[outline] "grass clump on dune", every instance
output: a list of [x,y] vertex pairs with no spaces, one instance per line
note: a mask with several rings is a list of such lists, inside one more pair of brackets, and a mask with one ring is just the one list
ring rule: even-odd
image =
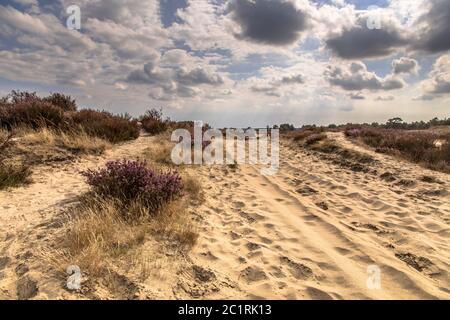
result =
[[19,186],[30,182],[31,171],[29,166],[20,162],[12,163],[8,163],[7,158],[6,149],[10,147],[13,135],[5,130],[0,130],[0,190]]
[[29,166],[22,164],[18,164],[14,165],[10,164],[6,164],[0,160],[0,190],[15,187],[26,184],[30,182],[29,178],[31,174],[31,171]]
[[21,142],[26,145],[34,146],[38,145],[42,148],[46,147],[48,153],[55,148],[62,148],[74,154],[100,154],[110,147],[110,143],[103,139],[90,136],[83,131],[68,132],[49,129],[47,128],[43,128],[36,131],[30,131],[24,134]]

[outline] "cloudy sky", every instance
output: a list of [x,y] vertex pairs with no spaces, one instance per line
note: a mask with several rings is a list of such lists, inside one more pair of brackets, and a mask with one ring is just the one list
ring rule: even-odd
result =
[[[0,8],[0,93],[4,94],[13,89],[36,91],[41,94],[63,92],[76,98],[80,106],[105,109],[115,112],[137,115],[151,107],[162,107],[165,113],[175,119],[203,120],[217,126],[258,126],[286,122],[298,125],[309,123],[324,124],[335,123],[385,121],[392,116],[400,116],[408,121],[450,116],[450,0],[89,0],[1,0]],[[81,30],[69,30],[66,25],[69,5],[78,5],[81,10]]]

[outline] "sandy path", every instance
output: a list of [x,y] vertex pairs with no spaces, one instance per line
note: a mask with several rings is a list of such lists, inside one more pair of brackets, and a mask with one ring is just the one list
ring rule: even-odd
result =
[[[281,169],[275,177],[263,177],[255,167],[241,166],[237,172],[221,167],[203,168],[206,178],[207,202],[204,206],[205,217],[201,241],[196,250],[198,262],[234,280],[238,285],[234,290],[217,292],[216,297],[241,298],[286,298],[290,299],[343,298],[385,298],[449,298],[449,244],[450,230],[448,226],[450,210],[448,192],[436,197],[422,196],[420,191],[448,187],[449,177],[354,146],[339,134],[331,134],[337,141],[347,147],[371,154],[382,162],[376,165],[379,174],[389,170],[404,179],[418,180],[419,176],[426,174],[442,180],[444,185],[434,185],[419,181],[416,186],[406,188],[382,180],[378,175],[353,172],[323,160],[319,155],[300,150],[295,152],[285,147],[281,148]],[[368,265],[377,265],[381,270],[381,289],[368,289],[366,283],[368,276],[367,269]],[[328,210],[319,207],[320,202],[328,206]]]
[[[341,145],[370,154],[379,161],[374,168],[378,173],[354,172],[324,159],[321,155],[300,149],[295,151],[283,145],[280,150],[281,168],[275,177],[263,177],[255,166],[241,166],[236,170],[224,166],[194,168],[202,178],[206,201],[194,211],[199,222],[200,240],[188,257],[188,263],[201,273],[207,270],[212,272],[214,280],[195,280],[186,265],[184,271],[155,283],[153,279],[142,287],[152,294],[142,296],[165,298],[229,298],[336,299],[449,298],[450,233],[449,176],[427,170],[415,165],[368,151],[349,142],[340,134],[331,134]],[[150,145],[152,138],[142,137],[135,141],[115,147],[103,156],[83,158],[74,163],[36,168],[33,175],[35,183],[9,192],[0,191],[0,240],[0,298],[15,298],[15,284],[19,278],[20,268],[29,258],[38,244],[48,241],[52,231],[48,224],[66,206],[87,188],[78,171],[98,167],[107,160],[137,155]],[[381,289],[367,289],[368,265],[377,265],[381,270]],[[49,292],[56,289],[54,285],[45,286],[45,277],[36,275],[41,280],[39,298],[64,297],[63,283],[58,286],[61,292]],[[419,181],[424,174],[437,178],[442,184]],[[386,171],[394,173],[395,181],[388,182],[379,177]],[[415,181],[413,185],[398,184],[402,179]],[[156,287],[162,287],[156,296],[152,291]],[[29,274],[33,275],[33,265],[29,265]]]

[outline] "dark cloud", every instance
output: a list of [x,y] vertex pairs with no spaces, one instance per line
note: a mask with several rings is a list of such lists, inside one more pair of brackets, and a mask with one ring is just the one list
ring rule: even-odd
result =
[[188,86],[192,86],[204,84],[213,85],[218,85],[223,84],[224,81],[222,77],[218,75],[209,73],[203,68],[198,67],[194,69],[189,71],[179,69],[176,73],[176,79],[178,82]]
[[437,77],[433,80],[435,80],[435,86],[431,92],[431,93],[436,94],[449,94],[450,92],[450,79],[446,79],[443,77]]
[[421,32],[418,42],[415,44],[415,48],[418,49],[434,53],[443,52],[450,49],[450,0],[430,0],[429,2],[430,10],[419,19],[419,23],[423,23],[426,25]]
[[263,93],[268,96],[280,97],[282,95],[275,89],[277,88],[271,85],[264,86],[266,85],[256,85],[251,87],[251,91],[257,93]]
[[155,62],[151,61],[144,65],[142,69],[132,71],[127,78],[127,82],[141,84],[162,84],[168,82],[171,78],[170,74],[166,71],[167,72],[159,71],[155,71]]
[[269,96],[273,96],[280,97],[281,95],[278,89],[284,86],[287,86],[299,84],[304,84],[305,80],[302,74],[293,74],[291,75],[287,75],[277,79],[274,79],[265,83],[255,85],[250,88],[252,92],[259,93],[263,93]]
[[404,87],[404,82],[400,79],[390,76],[383,78],[378,77],[375,73],[368,71],[366,66],[361,62],[354,62],[347,68],[339,66],[329,66],[325,73],[327,80],[333,85],[340,87],[345,90],[350,91],[356,91],[367,90],[374,91],[383,90],[387,91],[392,90],[399,89]]
[[299,74],[297,75],[286,76],[282,77],[281,82],[283,84],[302,84],[304,83],[304,79],[303,75]]
[[327,47],[340,57],[346,59],[358,59],[382,57],[388,56],[394,53],[396,49],[407,44],[408,42],[402,35],[401,31],[397,29],[394,25],[386,23],[383,24],[381,29],[369,29],[367,26],[367,18],[359,18],[357,24],[351,28],[345,30],[339,35],[326,40]]
[[374,100],[379,101],[392,101],[396,98],[393,96],[379,96]]
[[241,26],[241,33],[236,35],[239,38],[245,39],[256,42],[280,46],[291,44],[298,40],[302,31],[307,28],[307,14],[297,9],[292,2],[284,0],[260,0],[256,1],[246,0],[235,0],[230,3],[229,8],[233,18]]
[[409,73],[417,73],[418,69],[418,62],[415,60],[410,58],[404,57],[402,57],[402,58],[394,60],[392,63],[393,71],[394,74]]
[[350,99],[355,100],[365,100],[365,98],[362,94],[358,92],[359,93],[353,93],[349,95]]
[[152,98],[160,100],[169,100],[178,97],[192,97],[198,94],[197,86],[204,85],[218,86],[224,83],[224,79],[219,75],[213,74],[200,67],[195,68],[189,71],[182,68],[176,68],[172,69],[166,68],[156,68],[156,61],[151,61],[144,65],[142,69],[134,70],[127,76],[126,81],[130,83],[143,84],[150,84],[154,90],[149,94]]

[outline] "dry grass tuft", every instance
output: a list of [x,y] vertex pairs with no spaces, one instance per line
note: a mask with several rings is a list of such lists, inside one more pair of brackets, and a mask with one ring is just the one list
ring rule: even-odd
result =
[[167,166],[174,166],[174,165],[171,159],[171,154],[173,147],[173,143],[164,138],[160,138],[162,139],[158,139],[158,142],[154,144],[149,148],[144,151],[144,156],[146,160],[153,164]]
[[183,183],[183,186],[184,190],[189,197],[191,201],[192,201],[196,204],[201,204],[204,200],[204,195],[202,186],[200,181],[195,177],[194,176],[187,173],[182,173],[181,175]]
[[24,144],[44,146],[50,149],[55,148],[62,148],[67,150],[74,154],[95,154],[97,155],[102,153],[112,145],[105,140],[88,135],[84,131],[70,132],[57,131],[47,128],[43,128],[37,131],[30,132],[24,135],[22,141]]
[[30,178],[31,172],[30,167],[21,163],[15,164],[6,164],[2,161],[0,161],[0,190],[3,189],[11,188],[26,184],[31,182]]
[[[69,222],[68,228],[69,232],[67,233],[62,241],[62,248],[64,248],[67,256],[71,257],[71,261],[90,273],[90,274],[97,275],[106,267],[111,258],[117,257],[144,241],[146,232],[147,224],[136,221],[133,223],[123,220],[121,217],[123,205],[117,201],[111,199],[107,200],[95,197],[86,197],[82,204],[74,209],[71,215],[75,217]],[[146,210],[136,205],[133,210]]]
[[[143,257],[142,253],[146,251],[141,249],[147,241],[157,241],[160,251],[167,247],[181,253],[187,251],[195,245],[198,235],[192,219],[186,212],[187,204],[182,200],[171,202],[159,210],[157,214],[150,214],[145,206],[138,201],[126,207],[118,200],[101,198],[89,193],[82,197],[80,205],[72,209],[68,214],[70,218],[66,226],[64,235],[60,239],[58,245],[59,249],[52,252],[46,251],[40,255],[58,271],[63,272],[62,268],[72,264],[78,265],[85,273],[100,278],[105,275],[105,271],[110,269],[126,259],[126,264],[128,268],[143,269],[148,274],[148,268],[143,268],[143,261],[148,265],[152,265],[149,257]],[[122,218],[128,215],[133,215],[133,220]]]
[[11,140],[13,136],[12,133],[8,132],[4,130],[0,130],[0,190],[19,186],[31,182],[30,178],[31,171],[29,166],[20,161],[12,161],[9,158],[9,150],[12,144]]

